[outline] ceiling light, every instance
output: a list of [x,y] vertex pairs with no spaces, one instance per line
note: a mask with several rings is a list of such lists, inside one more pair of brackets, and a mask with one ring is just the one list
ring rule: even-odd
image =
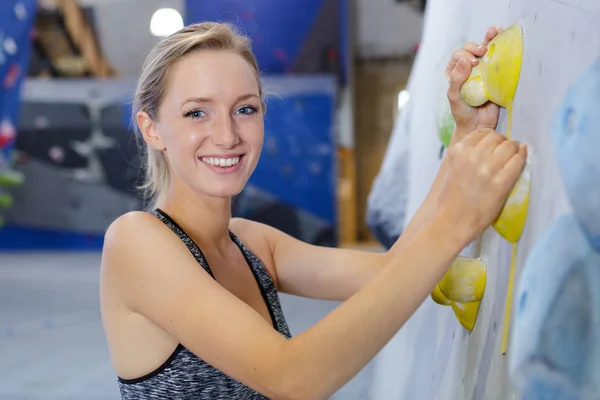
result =
[[181,14],[176,10],[172,8],[162,8],[155,11],[151,19],[150,26],[150,31],[152,35],[159,37],[165,37],[174,33],[183,28],[184,24]]

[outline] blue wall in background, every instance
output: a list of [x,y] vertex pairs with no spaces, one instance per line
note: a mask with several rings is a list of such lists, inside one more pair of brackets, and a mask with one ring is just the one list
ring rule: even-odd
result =
[[293,62],[303,42],[309,31],[324,0],[302,0],[302,2],[286,0],[235,0],[207,1],[187,0],[185,12],[186,24],[204,21],[230,21],[240,28],[244,34],[250,35],[253,40],[253,48],[262,69],[269,73],[277,73],[286,72]]
[[[273,225],[285,231],[295,232],[300,239],[321,241],[325,244],[335,244],[336,218],[336,150],[334,130],[334,121],[337,85],[334,77],[321,75],[301,76],[263,76],[263,83],[267,92],[276,94],[266,98],[265,135],[263,151],[257,167],[249,182],[250,191],[242,193],[244,207],[239,207],[237,216],[273,220]],[[102,248],[103,230],[91,228],[80,220],[76,227],[74,221],[63,220],[64,226],[54,229],[45,221],[21,223],[14,219],[0,230],[0,250],[77,250]],[[63,179],[57,179],[58,189],[69,192],[71,201],[77,203],[79,198],[90,198],[82,191],[89,191],[98,185],[109,191],[124,189],[112,187],[110,181],[96,184],[65,183]],[[29,175],[23,187],[18,189],[17,197],[43,196],[34,185],[35,177]],[[76,131],[63,129],[58,125],[49,132],[40,132],[46,136],[52,134],[64,136],[68,134],[88,135],[89,126]],[[115,118],[116,124],[122,124],[122,136],[125,142],[133,142],[128,131],[129,121],[119,112]],[[68,213],[68,205],[61,204],[48,209],[47,220],[56,220],[56,213]],[[43,148],[30,150],[29,157],[35,158],[48,152]],[[40,141],[28,136],[33,132],[24,131],[22,137],[27,137],[39,147],[45,145]],[[102,211],[96,206],[84,204],[88,213],[98,213]],[[49,167],[55,172],[57,167],[67,173],[69,168],[58,163]],[[67,123],[73,106],[65,104],[65,116]],[[15,206],[12,211],[19,209],[19,215],[31,215],[32,213]],[[123,148],[115,148],[116,157],[124,157]],[[255,199],[256,188],[261,194],[260,199]],[[55,90],[57,99],[61,96],[60,90]],[[40,203],[33,201],[29,207],[34,207]],[[37,160],[49,164],[46,158]],[[57,116],[56,125],[62,120]],[[110,174],[113,167],[105,173]]]
[[[257,167],[249,182],[254,185],[273,194],[287,204],[301,208],[323,219],[331,224],[335,224],[336,194],[336,147],[333,129],[334,125],[335,99],[336,88],[335,81],[329,77],[273,77],[265,82],[277,82],[276,97],[267,98],[267,114],[265,118],[265,140],[262,155]],[[267,86],[268,91],[272,90]]]
[[[8,132],[2,130],[11,130],[17,123],[19,111],[19,93],[23,80],[27,73],[31,49],[31,35],[37,8],[37,0],[1,0],[0,5],[0,158],[8,160],[15,141],[6,142],[1,137]],[[0,169],[3,168],[3,162],[0,162]]]
[[[266,99],[268,110],[265,120],[265,142],[260,161],[248,185],[250,194],[239,196],[248,199],[260,191],[262,200],[245,200],[239,216],[263,218],[265,213],[272,216],[284,209],[283,217],[275,217],[276,225],[280,220],[302,239],[320,238],[325,243],[334,245],[336,228],[336,147],[334,124],[338,84],[343,83],[347,58],[347,0],[305,0],[301,2],[288,0],[231,0],[205,1],[187,0],[186,5],[186,23],[210,20],[231,22],[252,38],[254,51],[258,59],[266,90],[277,95]],[[53,229],[40,221],[40,225],[19,223],[18,219],[9,220],[9,224],[0,229],[0,250],[71,250],[100,249],[104,232],[79,226]],[[18,61],[25,67],[27,60],[29,28],[20,30],[13,24],[11,28],[19,38],[21,57]],[[19,107],[18,97],[13,96],[10,101],[0,99],[0,111],[10,109],[12,119],[16,120]],[[9,4],[26,3],[30,9],[35,4],[35,0],[20,1],[10,0]],[[22,193],[31,193],[33,188],[26,183]],[[33,14],[29,14],[29,19],[21,24],[32,23]],[[109,181],[100,184],[111,190]],[[0,22],[8,18],[6,13],[0,16]],[[129,121],[125,119],[122,124],[127,129]]]
[[347,0],[230,0],[210,1],[186,0],[185,24],[208,21],[230,22],[239,28],[242,33],[251,37],[253,44],[253,50],[257,57],[261,70],[268,74],[299,72],[333,73],[339,76],[341,82],[345,81],[348,58],[348,33],[349,20]]

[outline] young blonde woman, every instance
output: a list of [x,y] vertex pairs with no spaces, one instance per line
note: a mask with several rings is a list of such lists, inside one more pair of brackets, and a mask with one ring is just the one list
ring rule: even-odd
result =
[[[474,110],[460,101],[460,87],[486,48],[472,43],[454,53],[446,71],[450,84],[448,95],[457,124],[452,143],[429,194],[397,243],[385,254],[319,247],[301,242],[269,226],[231,216],[231,198],[242,190],[258,162],[263,142],[263,96],[257,65],[247,40],[227,25],[215,23],[193,24],[162,40],[147,57],[135,96],[133,114],[145,143],[147,190],[153,201],[151,212],[132,212],[118,218],[106,232],[101,271],[101,303],[104,326],[123,399],[327,399],[352,378],[393,336],[430,293],[458,253],[493,222],[524,166],[527,148],[493,131],[498,119],[498,108],[490,104]],[[342,301],[341,305],[311,328],[292,338],[278,300],[278,292],[313,298]],[[489,28],[484,44],[497,34],[496,28]]]

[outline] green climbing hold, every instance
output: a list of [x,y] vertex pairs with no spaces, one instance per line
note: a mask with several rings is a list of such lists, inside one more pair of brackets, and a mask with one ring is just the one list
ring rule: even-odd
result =
[[21,172],[13,170],[8,169],[6,170],[0,171],[0,186],[8,187],[12,187],[21,186],[24,182],[24,176]]
[[4,193],[0,192],[0,208],[7,208],[11,207],[13,203],[13,199],[11,195],[8,193]]
[[452,112],[447,112],[438,122],[438,136],[443,145],[447,148],[449,146],[450,142],[455,126],[455,122],[451,113]]

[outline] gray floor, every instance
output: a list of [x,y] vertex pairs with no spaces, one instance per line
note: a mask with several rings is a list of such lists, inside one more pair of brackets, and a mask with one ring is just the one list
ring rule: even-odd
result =
[[[4,254],[0,253],[0,400],[88,400],[108,400],[119,399],[114,373],[111,368],[100,319],[98,296],[98,270],[101,256],[96,253],[72,254]],[[292,333],[296,334],[312,325],[334,308],[336,303],[309,300],[283,295],[282,302]],[[368,366],[335,395],[335,399],[367,399],[370,387],[372,367]]]

